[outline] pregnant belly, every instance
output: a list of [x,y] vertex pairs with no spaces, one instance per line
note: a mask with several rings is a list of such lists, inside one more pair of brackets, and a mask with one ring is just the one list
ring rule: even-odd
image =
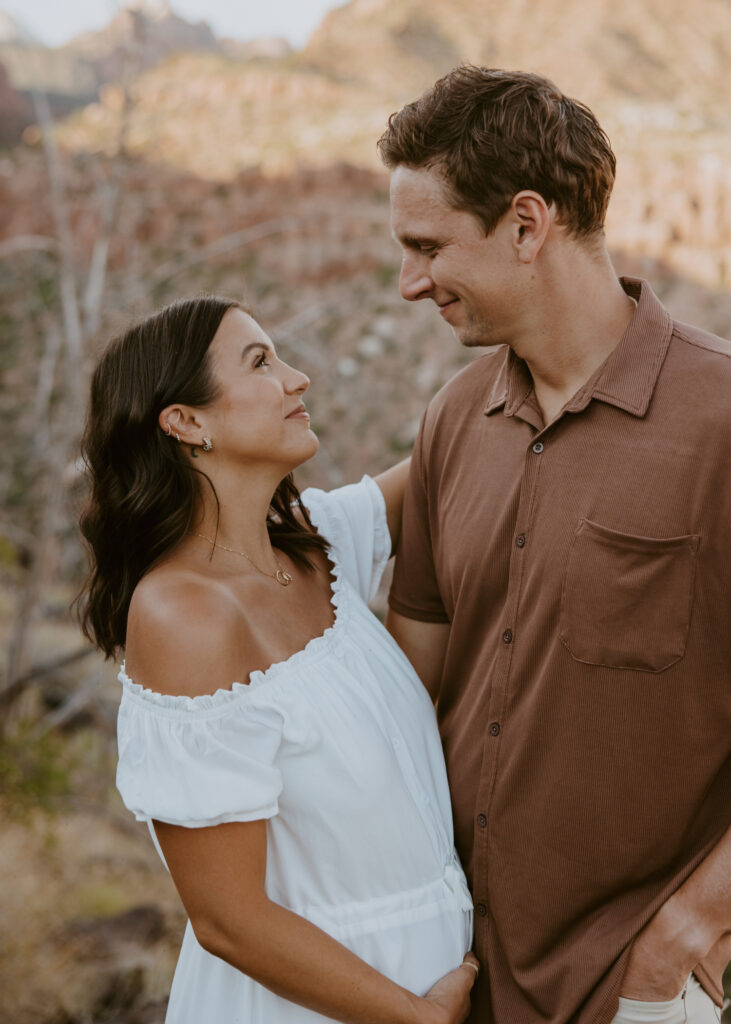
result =
[[407,989],[422,995],[443,975],[459,965],[472,943],[472,900],[461,868],[456,858],[445,869],[442,877],[424,885],[378,898],[339,905],[291,908],[341,942],[376,969]]

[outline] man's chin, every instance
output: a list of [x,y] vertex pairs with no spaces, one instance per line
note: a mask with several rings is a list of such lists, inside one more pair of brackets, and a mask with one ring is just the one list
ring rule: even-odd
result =
[[454,335],[463,347],[483,347],[495,344],[487,339],[485,332],[479,331],[473,328],[462,326],[460,327],[452,327]]

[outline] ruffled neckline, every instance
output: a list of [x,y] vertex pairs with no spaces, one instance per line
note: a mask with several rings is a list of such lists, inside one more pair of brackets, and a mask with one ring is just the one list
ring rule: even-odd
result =
[[[163,708],[174,710],[213,710],[249,694],[265,682],[271,684],[284,675],[288,675],[306,662],[318,659],[330,652],[342,628],[347,606],[340,566],[332,545],[327,555],[330,566],[330,603],[333,610],[333,622],[321,634],[310,639],[305,646],[282,661],[275,662],[263,670],[254,670],[250,673],[248,682],[234,681],[229,688],[218,688],[214,693],[194,696],[163,694],[135,683],[126,673],[123,661],[117,677],[127,692]],[[308,506],[311,521],[319,532],[321,526],[319,511]]]

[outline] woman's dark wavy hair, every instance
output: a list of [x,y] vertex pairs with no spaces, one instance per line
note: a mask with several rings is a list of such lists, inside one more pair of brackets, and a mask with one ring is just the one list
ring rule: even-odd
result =
[[[80,519],[81,532],[90,546],[91,570],[76,604],[84,634],[110,658],[124,647],[129,606],[134,589],[145,573],[189,533],[194,523],[202,480],[215,489],[204,471],[193,464],[180,447],[162,431],[157,420],[162,409],[174,402],[202,408],[218,398],[219,389],[212,372],[209,346],[227,310],[244,307],[234,300],[204,296],[174,303],[138,323],[112,341],[102,355],[92,376],[90,406],[81,446],[90,482],[90,496]],[[328,551],[327,542],[314,530],[291,475],[280,482],[271,502],[266,523],[273,543],[301,566],[314,570],[311,553]],[[301,513],[304,524],[296,517],[295,508]]]

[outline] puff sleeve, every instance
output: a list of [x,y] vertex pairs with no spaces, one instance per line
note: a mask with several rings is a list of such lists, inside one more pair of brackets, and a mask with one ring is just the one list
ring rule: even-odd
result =
[[391,540],[388,528],[385,500],[379,487],[372,478],[366,475],[356,484],[347,485],[327,492],[310,487],[302,493],[302,499],[314,525],[333,547],[343,574],[366,602],[370,601],[376,593],[382,575],[391,553]]
[[117,786],[125,806],[141,821],[157,820],[187,827],[203,827],[229,822],[269,818],[276,815],[283,781],[275,760],[282,741],[282,718],[276,709],[256,701],[243,684],[234,684],[232,691],[221,691],[209,697],[171,697],[144,690],[126,676],[123,669],[118,676],[124,687],[118,717],[118,751]]

